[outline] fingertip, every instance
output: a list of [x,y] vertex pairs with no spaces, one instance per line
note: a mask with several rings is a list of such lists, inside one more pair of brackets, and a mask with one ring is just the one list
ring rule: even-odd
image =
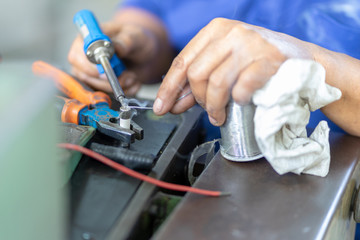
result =
[[156,115],[162,115],[163,108],[164,104],[162,99],[158,97],[154,102],[153,106],[153,110]]
[[210,123],[215,126],[220,126],[224,124],[225,123],[225,119],[226,119],[225,113],[220,113],[222,114],[219,114],[215,117],[209,114],[209,117],[208,115]]
[[213,117],[209,115],[209,117],[208,117],[211,124],[215,126],[219,126],[219,124],[217,120]]

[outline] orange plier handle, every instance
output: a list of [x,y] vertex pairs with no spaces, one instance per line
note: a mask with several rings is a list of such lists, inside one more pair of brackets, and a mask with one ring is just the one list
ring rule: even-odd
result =
[[39,76],[53,79],[58,89],[68,96],[69,98],[76,99],[82,103],[89,105],[95,105],[99,103],[106,102],[111,107],[111,100],[109,96],[103,92],[98,91],[94,92],[86,90],[80,83],[71,76],[63,71],[45,62],[41,61],[35,61],[32,66],[32,70],[34,74]]
[[57,96],[56,103],[56,107],[59,108],[60,117],[62,122],[78,124],[80,123],[80,112],[84,110],[86,111],[88,108],[87,104],[82,103],[75,99],[70,99],[59,96]]

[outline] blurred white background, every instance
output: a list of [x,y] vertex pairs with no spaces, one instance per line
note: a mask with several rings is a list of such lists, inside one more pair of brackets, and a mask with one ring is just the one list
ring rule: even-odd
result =
[[73,40],[77,34],[77,30],[72,21],[73,17],[77,11],[85,8],[93,11],[99,22],[110,20],[120,0],[64,0],[60,1],[56,0],[38,0],[34,1],[28,0],[2,0],[0,3],[0,54],[3,61],[12,61],[10,62],[24,61],[43,60],[60,65],[67,69],[67,54]]

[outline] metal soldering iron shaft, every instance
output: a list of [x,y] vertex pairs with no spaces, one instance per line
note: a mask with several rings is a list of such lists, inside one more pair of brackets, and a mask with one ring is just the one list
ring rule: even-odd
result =
[[127,106],[127,103],[124,101],[125,95],[116,76],[112,67],[107,56],[105,55],[99,57],[100,64],[101,64],[107,77],[113,91],[116,99],[120,102],[121,106]]

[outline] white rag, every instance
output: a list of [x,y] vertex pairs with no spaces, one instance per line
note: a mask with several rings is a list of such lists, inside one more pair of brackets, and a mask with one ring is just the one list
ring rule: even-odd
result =
[[328,174],[330,162],[329,129],[328,125],[326,121],[321,121],[317,126],[311,135],[307,137],[306,125],[308,124],[310,116],[310,111],[314,111],[328,104],[337,100],[342,96],[340,90],[325,83],[325,70],[322,65],[311,60],[297,59],[290,59],[282,64],[278,71],[268,82],[262,89],[256,91],[253,97],[253,102],[257,106],[254,118],[255,130],[255,135],[258,145],[264,156],[274,169],[280,174],[291,172],[298,174],[305,173],[324,177]]

